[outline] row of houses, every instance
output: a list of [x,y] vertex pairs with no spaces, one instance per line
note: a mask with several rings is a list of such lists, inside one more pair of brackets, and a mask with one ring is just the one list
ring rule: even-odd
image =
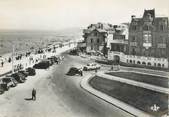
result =
[[84,40],[86,47],[86,52],[90,53],[91,52],[102,52],[110,60],[115,60],[113,61],[129,64],[136,65],[149,66],[154,67],[169,68],[169,26],[168,17],[160,17],[155,15],[155,9],[151,9],[153,10],[144,10],[143,16],[140,18],[138,18],[133,15],[131,17],[131,22],[129,23],[125,23],[118,25],[105,24],[103,23],[92,24],[85,29],[83,30],[83,34]]

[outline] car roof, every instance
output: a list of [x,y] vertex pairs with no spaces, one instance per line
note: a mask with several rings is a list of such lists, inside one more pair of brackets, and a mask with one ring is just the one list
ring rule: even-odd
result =
[[97,64],[95,63],[88,63],[88,65]]

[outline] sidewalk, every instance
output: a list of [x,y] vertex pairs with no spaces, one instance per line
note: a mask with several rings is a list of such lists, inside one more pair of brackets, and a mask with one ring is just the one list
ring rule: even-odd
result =
[[102,92],[95,89],[90,86],[88,82],[93,78],[92,74],[91,76],[87,76],[83,79],[82,80],[80,86],[81,84],[81,87],[94,95],[108,102],[109,103],[110,103],[121,109],[130,114],[134,116],[145,117],[152,117],[152,116],[146,113],[131,106],[121,101],[111,97],[112,96],[109,96],[104,93],[102,93]]
[[[20,60],[15,60],[14,62],[14,66],[20,64],[22,64],[24,68],[23,69],[30,67],[31,67],[37,62],[33,61],[33,62],[29,60],[31,56],[33,59],[33,60],[40,59],[38,60],[42,59],[42,56],[45,55],[46,55],[46,57],[54,56],[59,55],[59,54],[64,52],[75,47],[75,45],[71,45],[69,48],[69,46],[65,46],[61,48],[57,48],[55,53],[50,52],[46,52],[43,54],[32,54],[28,57],[24,57]],[[12,61],[11,63],[5,62],[3,67],[0,66],[0,77],[9,72],[12,71]]]

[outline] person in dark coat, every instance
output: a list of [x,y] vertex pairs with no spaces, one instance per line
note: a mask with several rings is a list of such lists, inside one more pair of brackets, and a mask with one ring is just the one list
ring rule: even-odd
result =
[[83,75],[83,71],[81,69],[80,74],[82,77]]
[[4,63],[5,62],[1,61],[1,65],[3,68]]
[[8,62],[10,63],[11,62],[11,58],[9,56]]
[[32,94],[32,100],[36,100],[36,91],[33,87]]

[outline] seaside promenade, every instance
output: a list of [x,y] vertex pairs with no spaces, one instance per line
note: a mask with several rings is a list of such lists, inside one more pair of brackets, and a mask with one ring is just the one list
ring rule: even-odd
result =
[[[13,64],[12,62],[8,62],[8,58],[12,58],[12,53],[6,54],[3,56],[2,56],[4,63],[2,67],[0,64],[0,78],[7,74],[12,72],[12,65],[15,69],[17,66],[18,65],[22,64],[23,70],[29,67],[34,67],[32,66],[41,60],[52,56],[56,56],[59,55],[59,54],[71,49],[75,48],[77,46],[76,43],[71,43],[73,44],[62,46],[64,47],[60,47],[56,48],[56,51],[55,52],[51,51],[50,52],[48,51],[44,51],[44,53],[36,54],[32,52],[31,53],[30,55],[26,57],[27,56],[22,56],[22,59],[18,60],[14,59]],[[15,56],[14,57],[15,59]]]

